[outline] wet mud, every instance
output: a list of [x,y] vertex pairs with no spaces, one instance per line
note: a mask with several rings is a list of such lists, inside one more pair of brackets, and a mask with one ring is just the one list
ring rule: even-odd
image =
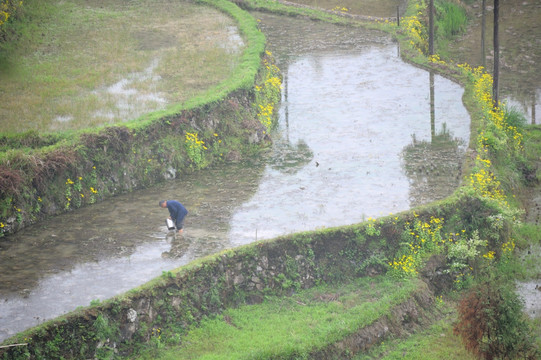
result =
[[334,11],[346,14],[385,18],[396,17],[398,11],[401,15],[405,10],[408,2],[404,0],[365,0],[361,1],[355,0],[295,0],[290,3],[300,4],[316,8]]

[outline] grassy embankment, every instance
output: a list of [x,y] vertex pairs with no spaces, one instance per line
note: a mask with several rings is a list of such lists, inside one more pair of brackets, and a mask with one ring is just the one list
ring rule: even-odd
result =
[[292,359],[311,358],[307,355],[341,340],[358,329],[370,325],[383,316],[390,316],[394,307],[409,298],[418,290],[420,283],[416,278],[397,281],[381,276],[371,278],[367,277],[346,284],[336,285],[329,284],[298,292],[289,297],[268,297],[262,304],[229,309],[222,314],[210,319],[205,320],[201,326],[190,331],[183,339],[184,346],[166,351],[159,351],[166,346],[161,342],[160,329],[155,330],[156,335],[150,342],[151,349],[141,359],[245,359],[249,358],[270,359]]
[[[527,264],[519,261],[520,250],[541,244],[539,224],[521,224],[521,205],[516,196],[540,181],[534,165],[539,162],[540,146],[539,127],[526,126],[522,116],[501,104],[497,109],[493,107],[491,95],[492,77],[483,70],[455,64],[449,58],[443,59],[438,56],[427,57],[426,9],[417,1],[412,1],[401,30],[387,22],[379,23],[379,27],[392,33],[401,41],[403,57],[419,66],[433,69],[462,83],[466,90],[464,100],[472,117],[472,141],[473,159],[466,162],[463,187],[447,200],[452,203],[465,194],[483,199],[486,206],[497,210],[498,215],[485,218],[472,217],[468,229],[456,230],[454,236],[441,238],[436,221],[454,221],[435,216],[436,222],[421,222],[403,229],[405,247],[397,252],[394,258],[385,259],[388,276],[372,280],[371,286],[378,288],[391,278],[416,278],[430,255],[439,254],[447,259],[446,271],[454,276],[453,289],[437,299],[440,317],[423,331],[409,336],[384,341],[367,353],[358,354],[355,358],[410,359],[467,359],[476,357],[465,349],[461,337],[480,329],[483,336],[465,343],[480,355],[490,353],[499,356],[537,356],[541,340],[538,335],[541,324],[525,318],[520,300],[512,290],[514,281],[539,277],[539,268],[533,265],[538,259],[529,258]],[[158,334],[150,346],[148,356],[166,359],[198,358],[213,359],[227,358],[234,353],[236,358],[309,358],[310,353],[332,340],[352,322],[359,321],[353,327],[362,326],[363,316],[347,305],[352,303],[357,306],[365,301],[371,306],[371,301],[355,296],[363,285],[326,286],[295,294],[292,298],[270,298],[263,304],[228,310],[222,315],[205,321],[186,335],[182,345],[166,351],[161,350],[165,345]],[[465,28],[466,14],[453,4],[439,2],[442,18],[437,19],[440,28],[446,32],[437,34],[440,46]],[[253,0],[246,2],[255,9],[294,15],[301,14],[315,19],[355,25],[349,19],[305,8],[288,7],[278,3]],[[475,294],[499,295],[501,302],[483,298],[480,313],[468,313],[466,295],[475,298]],[[338,295],[327,304],[314,301],[314,292]],[[433,247],[426,246],[425,240],[437,237]],[[379,295],[388,295],[396,290],[391,287]],[[483,311],[492,314],[487,318],[483,316]],[[457,213],[468,210],[457,207]],[[463,329],[455,334],[454,328]]]

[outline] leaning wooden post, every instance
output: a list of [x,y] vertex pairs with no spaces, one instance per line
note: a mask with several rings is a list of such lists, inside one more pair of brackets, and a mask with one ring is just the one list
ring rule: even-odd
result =
[[429,5],[429,50],[428,48],[429,55],[433,55],[434,53],[434,0],[430,0]]
[[494,60],[493,83],[493,94],[494,106],[497,107],[499,106],[498,94],[499,86],[499,42],[498,38],[499,18],[499,0],[494,0],[494,25],[493,34],[494,40],[493,38],[494,48]]
[[481,54],[482,60],[482,65],[485,69],[486,67],[486,63],[485,42],[485,37],[486,17],[486,0],[482,0],[482,18],[481,39],[481,48],[482,56]]

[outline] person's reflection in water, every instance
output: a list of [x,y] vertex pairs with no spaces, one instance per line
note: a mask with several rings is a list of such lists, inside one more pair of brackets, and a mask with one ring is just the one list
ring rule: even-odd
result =
[[188,238],[184,236],[177,234],[173,231],[174,232],[169,232],[166,236],[166,242],[171,244],[170,250],[162,253],[162,258],[179,258],[183,256],[186,252],[190,244],[190,242]]

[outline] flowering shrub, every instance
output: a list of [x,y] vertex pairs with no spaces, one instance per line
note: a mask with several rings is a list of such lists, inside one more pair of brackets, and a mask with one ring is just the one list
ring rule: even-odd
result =
[[[502,103],[495,104],[492,95],[492,91],[493,79],[491,75],[485,72],[483,66],[473,69],[468,65],[457,65],[469,74],[470,79],[474,81],[474,96],[476,101],[482,110],[483,117],[487,129],[500,139],[502,144],[507,143],[511,150],[516,151],[522,151],[522,145],[523,137],[516,126],[511,126],[506,120],[505,111],[505,107]],[[499,150],[497,147],[495,150]]]
[[270,132],[273,126],[274,122],[273,120],[275,115],[275,105],[280,101],[282,82],[280,75],[280,69],[275,65],[269,62],[268,57],[272,56],[272,52],[266,51],[267,58],[263,58],[264,68],[263,83],[255,86],[256,96],[255,105],[258,110],[257,114],[257,118],[262,125],[265,126],[266,132]]
[[441,57],[437,54],[433,54],[428,57],[428,61],[434,64],[446,65],[446,62],[440,58]]
[[344,13],[346,13],[350,10],[348,8],[341,6],[335,6],[332,10],[332,11]]
[[414,5],[418,11],[416,15],[410,16],[403,19],[404,26],[406,30],[406,35],[410,38],[409,44],[415,49],[422,55],[426,54],[428,51],[428,33],[426,27],[422,23],[420,19],[427,6],[420,2]]
[[372,236],[379,236],[381,232],[376,223],[376,219],[369,217],[368,220],[368,224],[365,231],[366,231],[367,235]]
[[445,244],[454,241],[450,238],[445,239],[442,235],[441,231],[443,226],[443,218],[431,217],[428,222],[422,220],[416,219],[414,223],[407,222],[403,238],[406,240],[402,243],[403,249],[389,264],[389,275],[395,278],[402,278],[416,275],[418,268],[422,266],[424,259],[429,255],[433,253],[438,253],[444,250]]
[[0,27],[5,23],[7,22],[10,17],[11,16],[22,6],[23,2],[22,0],[1,0],[0,3]]
[[493,80],[491,75],[485,72],[483,67],[473,68],[466,64],[457,65],[470,79],[474,85],[474,98],[482,112],[481,126],[482,130],[479,134],[477,140],[477,155],[474,168],[470,177],[470,186],[482,197],[496,200],[504,208],[508,207],[505,195],[500,182],[496,177],[492,168],[492,163],[491,159],[500,155],[510,160],[514,156],[519,155],[523,150],[522,142],[523,136],[516,126],[509,125],[504,111],[505,107],[501,104],[494,104],[492,96],[492,88]]
[[185,136],[185,147],[188,157],[192,163],[196,165],[197,169],[203,167],[205,159],[204,150],[207,150],[204,141],[198,139],[198,132],[192,133],[187,132]]
[[418,256],[415,256],[412,254],[407,255],[405,254],[400,257],[396,258],[391,262],[389,263],[390,269],[388,274],[392,277],[397,278],[404,278],[417,275],[417,270],[420,264],[419,261]]
[[491,163],[489,159],[482,159],[478,154],[476,161],[477,167],[470,176],[470,185],[475,189],[476,193],[486,198],[490,198],[498,201],[504,203],[506,202],[504,193],[501,189],[501,185],[492,172],[490,167]]

